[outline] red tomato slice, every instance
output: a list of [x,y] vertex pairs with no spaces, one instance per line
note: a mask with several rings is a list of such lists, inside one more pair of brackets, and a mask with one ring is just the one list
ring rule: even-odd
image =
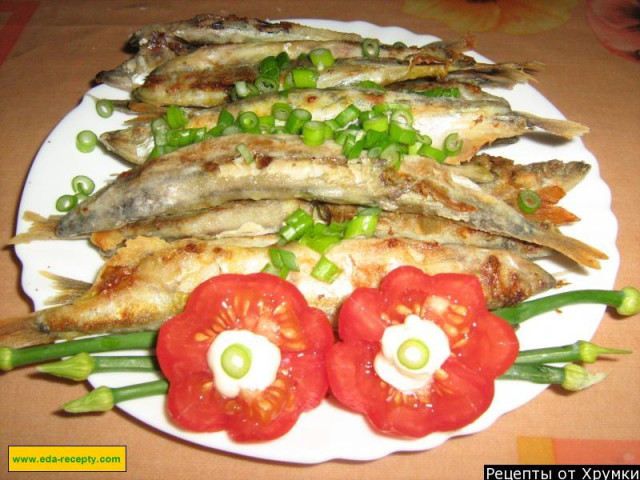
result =
[[[328,378],[332,394],[345,406],[365,415],[378,430],[393,435],[420,437],[432,432],[456,429],[472,422],[490,406],[494,392],[494,379],[512,364],[518,352],[518,342],[512,327],[503,320],[488,312],[479,281],[473,276],[454,274],[430,276],[413,267],[399,267],[386,276],[378,289],[357,289],[345,302],[340,312],[339,325],[340,341],[332,349],[327,361]],[[381,379],[375,371],[374,360],[381,348],[381,340],[385,327],[404,322],[408,315],[415,315],[438,324],[449,340],[451,354],[436,372],[430,382],[417,390],[401,391]]]
[[[189,298],[183,312],[165,323],[160,329],[156,350],[161,369],[170,382],[168,409],[173,419],[184,428],[196,431],[210,431],[227,430],[231,438],[240,441],[258,441],[272,439],[284,434],[294,425],[301,412],[315,408],[326,395],[328,388],[325,366],[325,357],[333,342],[333,331],[324,313],[308,306],[307,302],[295,286],[276,276],[268,274],[220,275],[205,282],[195,289]],[[206,357],[209,347],[220,332],[234,329],[248,330],[266,337],[281,350],[282,359],[275,382],[262,391],[242,390],[236,398],[225,398],[217,392]]]

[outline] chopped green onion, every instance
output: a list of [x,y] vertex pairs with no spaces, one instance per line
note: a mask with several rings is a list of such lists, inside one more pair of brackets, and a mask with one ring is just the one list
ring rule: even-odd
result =
[[375,207],[360,210],[356,214],[348,223],[344,234],[344,238],[352,238],[360,236],[370,237],[374,234],[378,221],[381,210]]
[[431,158],[435,160],[440,163],[444,163],[447,157],[447,155],[445,151],[436,148],[429,145],[425,143],[419,148],[418,153],[419,155]]
[[166,119],[168,124],[170,128],[174,129],[183,128],[187,124],[188,120],[188,115],[186,111],[182,108],[178,106],[172,105],[167,108],[166,115]]
[[167,136],[166,141],[167,145],[174,147],[180,147],[188,145],[192,143],[191,138],[191,132],[187,129],[172,129],[167,132]]
[[226,374],[235,379],[243,378],[250,371],[252,360],[252,355],[251,350],[244,345],[239,343],[229,345],[222,353],[220,359],[222,368]]
[[335,121],[342,127],[346,126],[348,124],[358,118],[361,112],[355,105],[351,104],[335,117]]
[[245,98],[249,96],[250,95],[249,84],[245,81],[239,81],[234,84],[234,87],[235,91],[239,98]]
[[304,234],[313,229],[314,221],[312,217],[305,211],[299,208],[285,218],[284,222],[285,226],[279,231],[279,235],[283,240],[288,241],[296,240],[302,237]]
[[309,51],[309,57],[314,66],[319,70],[323,70],[323,69],[331,66],[335,61],[331,51],[326,48],[317,48]]
[[302,135],[303,141],[306,145],[313,146],[317,146],[323,144],[325,139],[325,123],[318,121],[307,121],[304,125],[302,129]]
[[80,175],[73,177],[71,182],[72,188],[74,192],[79,193],[86,195],[90,195],[94,191],[95,187],[95,183],[88,177],[83,175]]
[[402,162],[403,156],[402,152],[398,143],[391,143],[381,150],[379,157],[387,162],[391,166],[394,168],[399,168]]
[[444,150],[448,156],[451,156],[459,154],[463,145],[463,141],[456,132],[450,134],[445,138],[444,143]]
[[291,64],[289,56],[285,51],[279,53],[276,57],[276,62],[280,70],[283,70],[289,67]]
[[217,122],[217,126],[229,126],[234,124],[235,120],[234,116],[228,110],[224,109],[222,109],[219,115]]
[[257,114],[248,110],[247,112],[243,112],[239,114],[237,119],[237,123],[244,132],[249,132],[258,129],[259,125],[259,120]]
[[112,115],[114,111],[114,107],[113,102],[107,99],[98,99],[95,105],[96,111],[99,116],[103,118],[108,118]]
[[73,195],[66,194],[59,197],[56,202],[55,205],[56,210],[62,212],[67,212],[71,210],[76,206],[77,202],[77,198]]
[[370,80],[366,80],[364,81],[359,82],[357,86],[361,88],[368,88],[382,91],[383,92],[387,90],[381,85],[373,81]]
[[371,130],[377,132],[386,133],[389,128],[389,123],[388,119],[386,115],[376,115],[366,119],[362,122],[362,126],[365,131]]
[[517,203],[518,201],[518,206],[523,213],[532,214],[536,212],[540,208],[541,204],[541,198],[535,191],[531,190],[523,190],[519,192]]
[[341,241],[342,237],[334,232],[329,231],[326,225],[322,224],[315,225],[325,227],[323,232],[316,233],[314,227],[314,233],[305,235],[298,241],[302,244],[323,255],[331,247]]
[[88,153],[92,152],[95,148],[98,142],[97,135],[93,132],[89,130],[83,130],[78,133],[76,139],[76,146],[79,151],[83,153]]
[[238,144],[240,145],[237,145],[236,149],[244,159],[247,163],[251,164],[255,161],[254,157],[252,153],[246,145],[242,143]]
[[417,338],[411,338],[406,340],[399,346],[396,354],[397,358],[401,365],[411,370],[417,370],[422,368],[428,364],[430,353],[428,346],[421,340]]
[[416,143],[417,135],[416,131],[411,126],[405,125],[395,121],[392,121],[389,125],[389,134],[390,138],[396,142],[401,143],[407,145],[411,145]]
[[231,135],[235,134],[242,133],[242,130],[239,125],[233,124],[235,125],[230,125],[225,127],[222,131],[222,135]]
[[299,134],[302,130],[305,123],[311,120],[311,114],[309,111],[302,109],[294,109],[286,120],[285,127],[286,132],[290,134]]
[[361,47],[362,51],[362,55],[366,58],[375,58],[379,56],[380,49],[380,45],[378,40],[370,38],[365,38],[362,42]]
[[318,74],[316,70],[308,69],[294,68],[291,72],[293,84],[294,87],[299,88],[314,88],[317,86],[317,82]]
[[410,108],[398,108],[394,110],[393,109],[391,117],[391,122],[395,122],[403,125],[410,126],[413,124],[413,117]]
[[289,104],[281,102],[277,102],[272,105],[271,112],[275,119],[281,121],[286,121],[289,117],[293,109]]
[[156,134],[161,132],[165,132],[169,130],[169,126],[165,118],[164,117],[160,117],[155,119],[151,122],[151,128],[153,133]]
[[266,93],[278,90],[279,84],[277,78],[272,78],[264,76],[259,76],[255,81],[255,85],[259,92]]
[[332,283],[337,277],[340,274],[341,270],[338,266],[323,255],[322,255],[320,259],[316,264],[312,270],[311,276],[317,279],[326,283]]
[[268,56],[262,60],[259,66],[259,71],[261,76],[277,80],[279,76],[280,72],[280,68],[277,61],[275,56]]
[[299,271],[299,268],[295,254],[287,250],[276,248],[269,248],[269,255],[271,262],[275,267],[280,269],[285,268],[290,271]]

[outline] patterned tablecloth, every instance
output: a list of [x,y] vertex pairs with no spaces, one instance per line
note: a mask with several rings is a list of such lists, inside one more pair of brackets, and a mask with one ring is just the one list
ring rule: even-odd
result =
[[[32,159],[51,128],[79,101],[96,72],[118,64],[129,56],[121,48],[129,34],[143,24],[182,19],[204,12],[264,18],[322,18],[345,21],[362,20],[383,26],[394,25],[448,39],[466,32],[474,32],[479,51],[491,59],[533,59],[546,64],[537,77],[535,87],[567,117],[590,126],[591,132],[583,138],[586,146],[599,160],[601,174],[612,190],[612,208],[619,222],[618,245],[622,261],[615,283],[618,288],[632,284],[640,287],[640,247],[638,169],[640,142],[640,4],[634,0],[550,1],[390,0],[305,2],[290,0],[235,2],[193,0],[189,2],[114,0],[96,2],[43,0],[39,1],[0,1],[0,117],[1,239],[13,235],[18,201]],[[9,445],[127,445],[127,472],[119,478],[276,478],[463,479],[482,478],[484,464],[640,464],[640,325],[637,318],[621,319],[607,312],[593,341],[599,344],[635,350],[633,355],[597,363],[592,370],[613,372],[602,384],[573,395],[551,388],[526,405],[502,418],[481,434],[454,439],[433,450],[419,453],[396,454],[369,463],[333,462],[307,467],[257,461],[196,447],[157,432],[117,411],[73,418],[56,412],[57,405],[86,393],[86,385],[48,380],[27,368],[0,375],[0,451],[6,452]],[[9,247],[0,252],[0,295],[3,300],[3,316],[23,316],[30,311],[29,300],[21,292],[19,262]],[[0,453],[0,478],[23,478],[43,474],[8,474],[7,455]],[[94,473],[92,478],[110,477],[115,474]]]

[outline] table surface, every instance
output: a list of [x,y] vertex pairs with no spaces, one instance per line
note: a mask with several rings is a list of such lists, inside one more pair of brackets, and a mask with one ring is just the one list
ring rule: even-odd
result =
[[[640,388],[637,381],[640,368],[640,324],[637,319],[619,319],[607,311],[593,340],[599,344],[634,349],[636,353],[618,360],[599,362],[589,370],[613,372],[603,384],[573,395],[550,388],[528,404],[500,418],[494,425],[480,434],[455,439],[427,452],[395,454],[375,461],[362,463],[338,461],[306,467],[252,460],[194,446],[159,433],[116,410],[102,414],[70,417],[56,413],[57,406],[86,392],[87,385],[42,379],[30,367],[0,375],[0,445],[127,445],[127,478],[191,479],[214,475],[218,479],[251,477],[286,478],[431,478],[436,479],[481,478],[484,464],[545,463],[640,463]],[[203,12],[265,18],[322,18],[345,21],[362,20],[383,26],[396,25],[417,33],[453,38],[460,35],[441,21],[423,18],[409,7],[415,2],[390,0],[346,3],[338,0],[311,3],[288,0],[240,2],[204,1],[181,2],[117,0],[96,2],[43,0],[39,1],[0,1],[0,141],[4,152],[0,157],[0,238],[9,239],[14,233],[18,203],[30,164],[48,133],[70,109],[74,108],[98,71],[117,65],[129,56],[121,48],[129,34],[143,24],[184,19]],[[640,139],[640,64],[612,53],[602,45],[585,19],[589,4],[578,0],[566,22],[550,30],[523,35],[489,31],[475,34],[479,52],[493,60],[534,59],[546,65],[534,86],[568,118],[588,125],[592,131],[583,138],[585,145],[598,158],[602,176],[612,190],[612,208],[619,223],[617,244],[622,260],[614,285],[619,288],[633,284],[640,287],[640,232],[637,211],[639,202],[637,165]],[[3,316],[21,316],[31,312],[31,304],[20,288],[20,264],[10,247],[0,251],[0,295],[3,300]],[[0,477],[7,475],[7,457],[0,453]],[[92,478],[110,477],[116,474],[95,473]],[[28,478],[30,474],[13,474],[18,478]]]

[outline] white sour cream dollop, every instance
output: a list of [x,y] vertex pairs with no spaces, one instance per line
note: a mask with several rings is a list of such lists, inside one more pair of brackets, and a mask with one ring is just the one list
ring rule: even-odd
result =
[[[277,375],[281,360],[280,349],[265,337],[246,330],[227,330],[220,333],[210,345],[207,355],[208,365],[213,373],[215,387],[222,396],[229,398],[237,397],[241,389],[263,390],[273,383]],[[250,365],[246,373],[240,378],[235,378],[229,375],[222,366],[222,356],[226,349],[234,344],[239,344],[245,347],[251,354]]]
[[[374,361],[374,369],[380,378],[401,391],[409,391],[421,388],[428,384],[436,370],[444,363],[451,353],[448,338],[444,332],[436,323],[412,314],[407,316],[404,323],[391,326],[386,328],[381,341],[381,350],[377,355]],[[423,367],[415,369],[405,367],[398,357],[398,349],[408,339],[418,339],[429,348],[429,359]]]

